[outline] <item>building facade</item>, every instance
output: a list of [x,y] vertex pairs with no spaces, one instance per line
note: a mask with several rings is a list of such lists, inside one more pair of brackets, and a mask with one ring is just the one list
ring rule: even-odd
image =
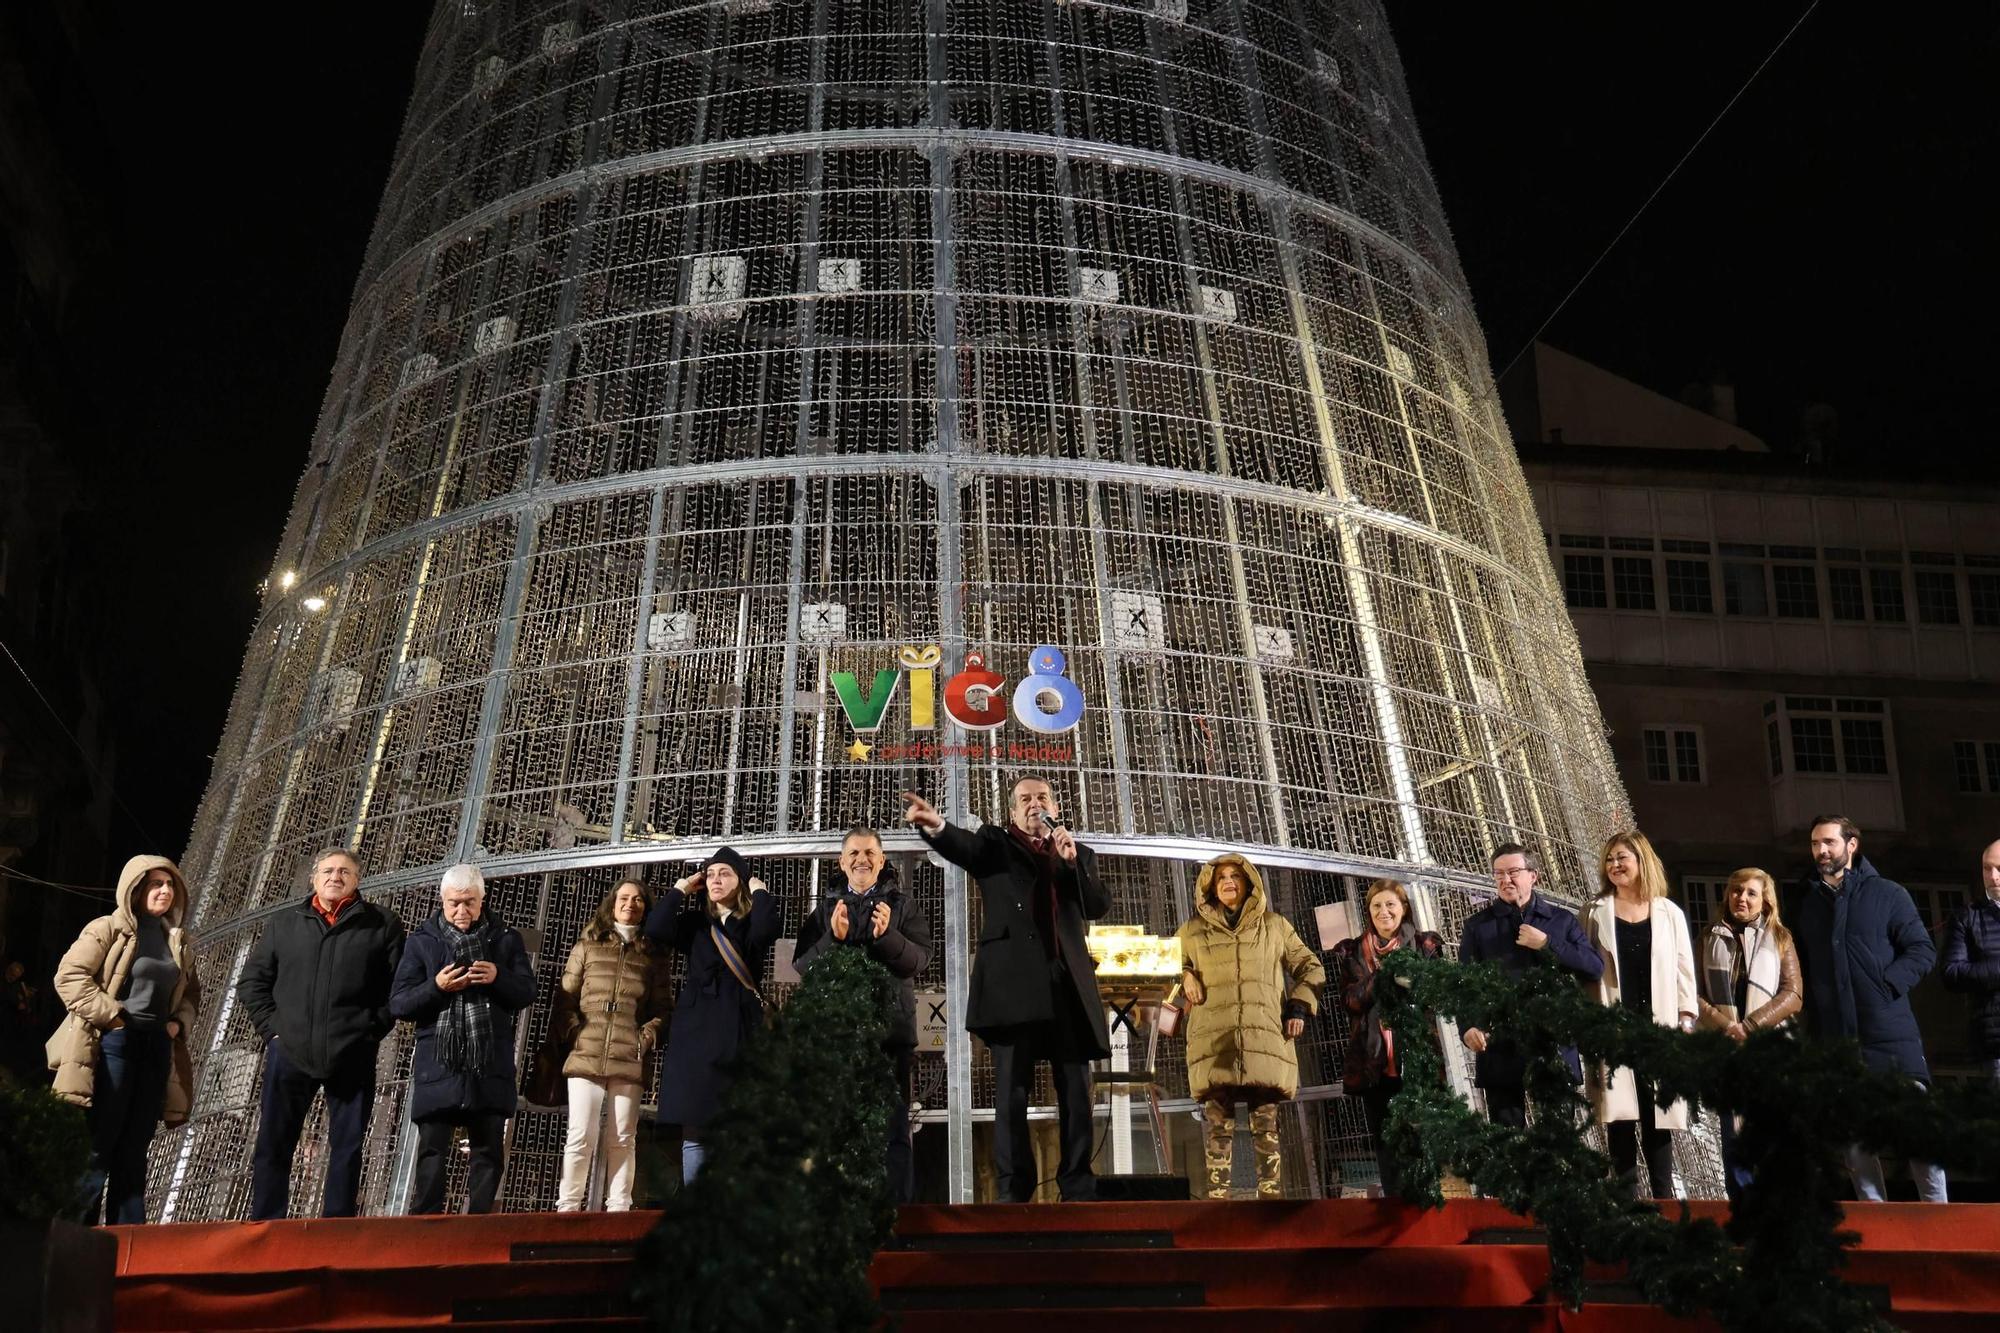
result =
[[[440,2],[336,368],[189,852],[206,971],[223,997],[263,917],[300,893],[305,859],[329,842],[358,850],[369,894],[417,918],[447,863],[481,861],[495,911],[531,929],[544,996],[597,896],[634,865],[663,883],[720,841],[749,854],[796,926],[850,824],[895,825],[899,789],[917,787],[959,820],[998,816],[1015,775],[1048,773],[1080,834],[1102,852],[1118,919],[1169,934],[1189,912],[1193,866],[1243,848],[1273,870],[1279,906],[1303,923],[1377,873],[1415,881],[1426,917],[1450,932],[1486,890],[1490,846],[1526,841],[1573,893],[1625,804],[1513,450],[1380,8],[1341,0],[1166,0],[1138,5],[1002,0],[735,0],[704,4]],[[991,1114],[991,1073],[958,1022],[978,918],[962,877],[890,835],[942,944],[929,976],[953,1020],[919,1087],[945,1199],[971,1198],[974,1122]],[[159,1145],[156,1210],[178,1219],[240,1210],[260,1056],[226,999],[203,1018],[196,1117]],[[1307,1043],[1309,1095],[1287,1123],[1294,1193],[1340,1189],[1365,1155],[1356,1114],[1336,1097],[1342,1017],[1331,1010]],[[386,1051],[365,1191],[373,1210],[399,1208],[409,1164],[402,1037]],[[522,1111],[502,1206],[547,1206],[560,1154],[561,1114]]]
[[[1692,921],[1713,920],[1726,877],[1739,866],[1762,866],[1783,880],[1805,873],[1807,824],[1817,813],[1844,813],[1863,829],[1863,851],[1882,872],[1906,884],[1935,933],[1974,887],[1980,851],[2000,834],[2000,487],[1987,480],[1919,481],[1887,467],[1818,462],[1756,449],[1675,447],[1635,430],[1632,447],[1605,446],[1571,430],[1562,445],[1523,443],[1523,461],[1638,823],[1656,840]],[[1930,977],[1914,995],[1933,1058],[1949,1070],[1963,1057],[1962,1004]],[[1645,410],[1605,414],[1674,429],[1675,413],[1703,416],[1626,382],[1622,393]],[[1713,430],[1704,418],[1684,438]]]

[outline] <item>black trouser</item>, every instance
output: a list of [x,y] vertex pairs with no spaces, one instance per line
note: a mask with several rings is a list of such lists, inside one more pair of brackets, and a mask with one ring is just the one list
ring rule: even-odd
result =
[[998,1194],[1003,1201],[1030,1202],[1039,1183],[1028,1125],[1028,1110],[1037,1062],[1048,1060],[1059,1107],[1060,1163],[1057,1179],[1063,1201],[1084,1201],[1096,1197],[1092,1171],[1093,1127],[1090,1063],[1070,1025],[1059,1021],[1020,1025],[985,1038],[993,1056],[996,1081],[996,1109],[994,1147]]
[[1494,1125],[1522,1129],[1526,1127],[1526,1096],[1524,1087],[1518,1083],[1513,1085],[1485,1086],[1483,1090],[1490,1120]]
[[1394,1196],[1400,1194],[1400,1175],[1393,1157],[1383,1141],[1389,1101],[1401,1090],[1402,1082],[1400,1077],[1382,1079],[1361,1091],[1360,1098],[1367,1114],[1368,1126],[1378,1165],[1378,1175],[1384,1196]]
[[914,1048],[897,1046],[890,1048],[895,1086],[895,1099],[890,1109],[889,1138],[887,1152],[888,1186],[892,1202],[911,1203],[914,1193],[914,1178],[910,1105],[913,1089]]
[[418,1121],[418,1147],[411,1214],[434,1214],[443,1212],[455,1126],[465,1125],[470,1151],[467,1191],[467,1213],[480,1214],[492,1212],[504,1163],[506,1114],[499,1112],[466,1112]]
[[101,1203],[103,1220],[110,1224],[144,1224],[148,1149],[160,1117],[172,1061],[172,1041],[163,1028],[139,1029],[128,1025],[102,1034],[87,1122],[91,1140],[91,1156],[82,1187],[82,1221],[87,1225],[98,1224]]
[[290,1177],[294,1155],[315,1093],[325,1089],[328,1156],[321,1217],[351,1217],[357,1214],[363,1140],[374,1097],[376,1052],[373,1046],[351,1052],[332,1076],[321,1080],[299,1069],[286,1056],[278,1040],[267,1042],[259,1127],[253,1158],[251,1220],[283,1219],[289,1214]]
[[1621,1177],[1636,1178],[1641,1145],[1654,1199],[1674,1198],[1672,1132],[1657,1126],[1653,1089],[1642,1085],[1637,1089],[1640,1117],[1638,1121],[1622,1120],[1608,1122],[1606,1129],[1607,1146],[1616,1172]]

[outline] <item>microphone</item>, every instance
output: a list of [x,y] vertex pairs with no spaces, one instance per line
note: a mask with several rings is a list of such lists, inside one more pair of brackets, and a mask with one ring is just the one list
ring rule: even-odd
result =
[[1045,810],[1040,816],[1051,833],[1065,829],[1066,824]]

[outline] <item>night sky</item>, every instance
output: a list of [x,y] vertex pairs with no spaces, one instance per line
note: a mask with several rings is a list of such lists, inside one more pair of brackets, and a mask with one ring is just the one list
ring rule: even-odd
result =
[[[167,6],[127,6],[91,58],[95,98],[112,158],[101,189],[118,262],[87,352],[113,390],[100,405],[112,443],[101,510],[118,577],[110,601],[118,629],[102,668],[122,711],[119,791],[146,832],[120,830],[116,857],[143,844],[178,853],[205,782],[264,575],[302,468],[401,117],[429,6],[405,1],[347,9],[303,39],[263,31],[255,49]],[[1990,453],[1991,428],[1972,417],[1992,339],[1964,334],[1994,293],[1991,210],[1973,205],[1995,160],[1995,114],[1987,85],[2000,45],[1983,11],[1820,7],[1547,333],[1547,341],[1665,393],[1719,373],[1736,384],[1742,422],[1783,450],[1808,404],[1831,403],[1839,419],[1838,463],[1962,473]],[[1497,367],[1517,349],[1802,11],[1802,4],[1653,6],[1396,4],[1392,18],[1429,155]]]

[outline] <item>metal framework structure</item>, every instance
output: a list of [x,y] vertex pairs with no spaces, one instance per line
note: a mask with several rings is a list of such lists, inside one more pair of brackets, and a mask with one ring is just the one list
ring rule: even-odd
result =
[[[927,790],[956,818],[998,814],[1017,770],[1049,771],[1077,827],[1106,855],[1120,918],[1169,933],[1188,913],[1192,865],[1234,847],[1274,868],[1279,906],[1302,922],[1377,873],[1405,878],[1448,937],[1484,891],[1487,849],[1511,838],[1541,852],[1560,895],[1594,878],[1594,844],[1626,809],[1419,140],[1383,13],[1369,0],[744,0],[440,0],[328,395],[188,852],[209,993],[193,1122],[157,1143],[154,1214],[189,1220],[242,1214],[260,1057],[229,991],[263,916],[297,896],[308,855],[329,842],[358,849],[369,893],[418,919],[445,863],[481,861],[496,911],[533,930],[544,1000],[578,928],[618,873],[652,863],[656,882],[724,839],[757,859],[795,927],[847,825],[893,821],[901,787]],[[905,690],[860,760],[830,677],[896,667],[903,649],[939,647],[938,686],[976,650],[1013,681],[1038,643],[1061,646],[1087,711],[1067,736],[955,730],[915,731]],[[1358,1115],[1339,1098],[1339,1006],[1311,1030],[1289,1190],[1335,1191],[1370,1169]],[[973,1123],[991,1102],[990,1072],[962,1032],[922,1074],[926,1119],[948,1136],[951,1198],[971,1197]],[[961,1005],[976,913],[962,879],[892,835],[943,943],[929,982]],[[395,1211],[408,1169],[406,1035],[387,1046],[364,1186],[371,1210]],[[515,1123],[507,1206],[551,1205],[562,1116],[525,1110]],[[299,1210],[317,1203],[313,1126],[297,1168]],[[897,761],[895,747],[928,738],[938,752]]]

